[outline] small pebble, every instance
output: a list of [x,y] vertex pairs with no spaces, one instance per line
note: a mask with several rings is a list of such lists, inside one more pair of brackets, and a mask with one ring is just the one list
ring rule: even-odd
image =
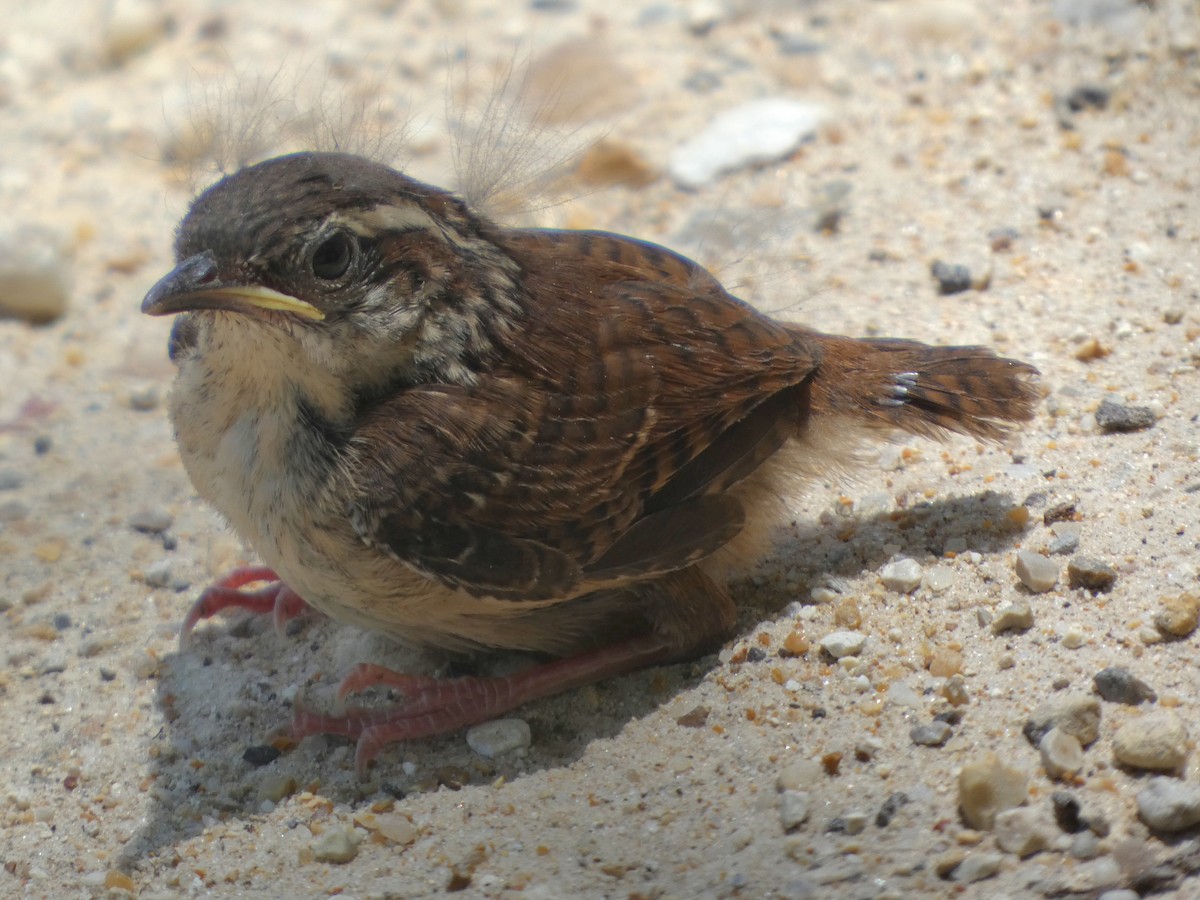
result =
[[1189,828],[1200,823],[1200,786],[1165,776],[1151,778],[1148,784],[1137,793],[1136,799],[1139,817],[1147,826],[1158,831],[1173,832]]
[[1066,103],[1071,112],[1079,112],[1088,109],[1102,110],[1106,108],[1109,101],[1110,93],[1108,89],[1100,85],[1090,84],[1083,84],[1073,89],[1066,97]]
[[986,852],[978,852],[967,855],[953,870],[951,876],[954,881],[962,883],[972,883],[984,880],[997,874],[1003,862],[1003,858],[1001,854]]
[[1118,574],[1112,567],[1098,560],[1084,556],[1077,556],[1071,560],[1068,566],[1068,573],[1069,583],[1072,588],[1080,588],[1090,590],[1094,592],[1110,592],[1115,583]]
[[1162,598],[1160,611],[1155,614],[1154,624],[1159,633],[1165,637],[1174,638],[1182,638],[1190,636],[1197,628],[1200,621],[1200,599],[1188,591],[1177,596]]
[[899,809],[908,803],[910,798],[904,792],[898,792],[891,795],[885,800],[875,818],[875,823],[878,827],[883,828],[888,827]]
[[695,189],[711,182],[720,175],[746,167],[780,159],[789,154],[804,141],[812,138],[827,115],[825,107],[784,97],[770,97],[751,101],[718,114],[697,134],[673,151],[667,168],[672,178],[683,188]]
[[781,823],[785,831],[790,831],[798,827],[808,819],[811,809],[811,794],[805,790],[788,790],[781,791],[779,805]]
[[1094,415],[1097,425],[1103,433],[1114,433],[1136,431],[1151,427],[1157,422],[1154,412],[1149,406],[1130,406],[1122,405],[1107,399],[1100,404]]
[[953,585],[954,573],[950,567],[942,565],[936,565],[925,571],[922,582],[932,593],[941,593]]
[[1020,631],[1026,631],[1033,627],[1034,621],[1032,609],[1028,600],[1022,597],[1018,597],[997,613],[991,624],[992,633],[997,635],[1011,630]]
[[1131,768],[1158,771],[1173,771],[1179,769],[1186,761],[1188,750],[1188,731],[1180,717],[1170,710],[1159,710],[1131,719],[1119,727],[1113,738],[1113,753],[1118,762]]
[[880,578],[885,587],[899,593],[910,593],[920,586],[923,575],[922,567],[914,560],[910,558],[903,558],[887,564],[883,568],[880,573]]
[[1018,552],[1015,568],[1016,573],[1021,582],[1033,593],[1041,593],[1051,590],[1057,583],[1059,576],[1059,565],[1046,557],[1031,551],[1024,550]]
[[267,801],[276,804],[295,792],[297,788],[297,783],[293,777],[280,774],[270,774],[260,782],[256,795],[259,802]]
[[953,734],[953,729],[949,724],[943,721],[935,721],[930,723],[916,726],[910,732],[910,737],[913,743],[922,746],[943,746]]
[[1077,626],[1070,626],[1063,634],[1061,640],[1062,646],[1066,649],[1074,650],[1082,647],[1086,641],[1086,636],[1082,630]]
[[500,719],[474,726],[467,731],[466,740],[469,747],[477,753],[487,758],[491,758],[517,750],[528,748],[531,743],[531,733],[528,723],[519,718]]
[[964,766],[958,778],[959,803],[966,824],[972,828],[983,830],[991,830],[999,812],[1017,807],[1026,801],[1028,789],[1028,776],[1022,771],[1008,766],[994,753],[989,752],[977,760]]
[[0,491],[6,491],[15,490],[23,486],[25,482],[25,478],[20,472],[13,470],[0,470]]
[[172,560],[164,559],[147,566],[143,571],[143,581],[149,588],[166,588],[172,584]]
[[278,749],[270,745],[255,745],[247,748],[243,754],[243,760],[253,766],[260,767],[269,764],[279,757],[281,753]]
[[1024,858],[1049,848],[1057,834],[1054,825],[1041,810],[1029,807],[1019,807],[997,812],[994,823],[994,831],[997,845],[1006,852]]
[[160,396],[157,386],[151,385],[132,390],[129,395],[129,403],[131,408],[136,411],[152,411],[158,407],[160,400]]
[[867,638],[863,633],[851,631],[836,631],[827,635],[819,642],[822,649],[835,659],[841,659],[848,656],[858,656],[864,648]]
[[1105,701],[1131,705],[1138,705],[1144,702],[1156,702],[1157,694],[1149,685],[1137,678],[1127,669],[1119,667],[1109,667],[1102,670],[1093,677],[1093,683],[1096,691]]
[[969,268],[963,265],[945,263],[940,260],[935,260],[931,265],[931,274],[937,283],[940,295],[951,295],[969,290],[972,285],[972,276]]
[[1069,792],[1063,791],[1055,791],[1051,796],[1052,807],[1055,820],[1061,829],[1066,833],[1073,834],[1081,832],[1087,829],[1087,823],[1082,819],[1080,803],[1077,798]]
[[1095,858],[1100,852],[1099,838],[1092,832],[1088,830],[1084,830],[1075,836],[1068,852],[1074,858],[1083,860]]
[[1050,525],[1053,536],[1048,546],[1048,553],[1052,555],[1065,555],[1075,552],[1078,548],[1080,540],[1080,524],[1073,522],[1058,522]]
[[357,836],[352,829],[334,826],[326,830],[312,848],[315,857],[318,861],[336,863],[346,863],[352,861],[357,854],[359,842]]
[[0,228],[0,315],[40,324],[55,320],[65,313],[69,301],[71,264],[64,254],[65,241],[56,232],[28,223]]
[[1087,747],[1098,738],[1101,715],[1100,703],[1095,697],[1083,695],[1066,695],[1045,701],[1034,710],[1023,727],[1023,734],[1036,747],[1051,729],[1056,728],[1075,737],[1083,747]]
[[155,508],[139,510],[129,517],[127,521],[130,527],[139,532],[150,534],[160,534],[170,529],[173,523],[173,516],[165,510]]
[[1083,749],[1077,738],[1057,728],[1051,728],[1041,740],[1038,746],[1044,768],[1051,778],[1060,779],[1074,775],[1082,769],[1084,761]]

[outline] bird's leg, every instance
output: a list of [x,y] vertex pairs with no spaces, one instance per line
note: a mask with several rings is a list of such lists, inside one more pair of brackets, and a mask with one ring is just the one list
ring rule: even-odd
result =
[[339,699],[378,684],[394,688],[404,697],[397,706],[377,709],[354,708],[339,716],[318,714],[297,705],[291,729],[294,739],[319,734],[336,734],[356,739],[355,768],[360,777],[379,752],[390,743],[437,735],[492,719],[534,700],[650,666],[676,660],[704,650],[727,631],[734,619],[734,607],[725,591],[696,568],[670,574],[657,581],[634,587],[641,610],[650,607],[654,628],[639,636],[501,677],[463,677],[443,679],[399,673],[370,663],[355,667],[339,685]]
[[297,706],[291,729],[292,736],[297,739],[316,734],[335,734],[356,738],[355,768],[360,777],[379,752],[390,743],[437,735],[492,719],[529,702],[668,660],[676,655],[668,642],[657,635],[648,635],[501,677],[463,677],[443,679],[406,675],[376,666],[358,666],[339,687],[339,695],[354,692],[376,684],[385,684],[398,690],[405,698],[399,706],[382,709],[353,709],[340,716],[321,715]]
[[[194,628],[201,620],[206,619],[227,608],[243,609],[258,614],[272,613],[274,628],[281,633],[289,620],[295,618],[308,608],[306,602],[280,580],[274,571],[265,567],[242,567],[233,570],[203,591],[184,619],[180,631],[180,647],[186,647]],[[245,585],[268,581],[265,586],[255,590],[244,590]]]

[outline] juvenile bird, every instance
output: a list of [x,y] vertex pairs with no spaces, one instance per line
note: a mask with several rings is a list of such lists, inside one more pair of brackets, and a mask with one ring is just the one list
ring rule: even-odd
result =
[[936,437],[950,431],[990,439],[1034,415],[1036,369],[979,347],[934,347],[910,341],[832,336],[767,317],[731,295],[700,265],[660,246],[607,232],[501,228],[450,193],[363,158],[335,153],[301,153],[268,160],[224,178],[195,199],[176,233],[177,266],[151,289],[141,307],[148,315],[177,315],[169,347],[178,372],[169,407],[182,459],[195,488],[258,553],[265,567],[239,570],[204,592],[183,623],[185,637],[199,620],[231,606],[291,616],[308,604],[330,616],[414,644],[460,651],[507,648],[556,658],[510,677],[434,679],[360,665],[342,682],[342,695],[379,683],[396,687],[406,700],[393,708],[327,716],[298,711],[294,734],[337,733],[356,737],[360,771],[386,743],[449,731],[570,687],[697,654],[722,639],[736,619],[723,574],[763,545],[797,476],[846,465],[861,443],[903,431]]

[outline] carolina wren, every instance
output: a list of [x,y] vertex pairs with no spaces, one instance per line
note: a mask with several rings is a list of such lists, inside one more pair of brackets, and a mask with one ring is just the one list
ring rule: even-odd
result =
[[[201,595],[182,630],[230,605],[290,616],[304,605],[407,643],[461,651],[501,647],[559,658],[506,678],[431,679],[360,666],[343,682],[343,694],[379,682],[397,687],[407,701],[396,708],[329,716],[298,712],[294,733],[333,732],[357,737],[360,770],[386,743],[453,730],[569,687],[695,654],[721,639],[735,620],[722,573],[766,534],[795,475],[847,464],[857,445],[900,431],[995,438],[1034,414],[1036,369],[979,347],[933,347],[909,340],[844,338],[773,320],[732,296],[702,266],[662,247],[611,233],[501,228],[447,192],[360,157],[303,152],[270,160],[228,176],[196,198],[177,231],[176,268],[150,289],[141,309],[151,315],[178,314],[170,344],[179,371],[169,407],[182,459],[195,487],[257,552],[266,567],[238,571]],[[240,588],[263,579],[276,582],[251,593]]]

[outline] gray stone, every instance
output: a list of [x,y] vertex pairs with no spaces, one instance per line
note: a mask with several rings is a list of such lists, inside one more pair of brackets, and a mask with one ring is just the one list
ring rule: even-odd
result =
[[531,733],[528,723],[515,717],[495,720],[471,727],[467,732],[466,739],[468,746],[477,753],[489,759],[500,755],[529,747],[531,743]]
[[1046,557],[1032,551],[1023,550],[1018,552],[1015,567],[1016,574],[1022,583],[1033,593],[1041,593],[1051,590],[1057,583],[1060,572],[1059,565]]
[[1071,587],[1106,593],[1112,589],[1117,578],[1117,573],[1115,569],[1102,561],[1086,556],[1079,556],[1072,559],[1068,565],[1068,579]]
[[785,831],[790,831],[798,827],[808,819],[811,809],[811,794],[806,791],[788,789],[780,792],[779,806],[781,823]]
[[1003,856],[996,853],[976,852],[968,855],[953,871],[951,876],[954,881],[962,883],[971,883],[984,880],[997,874],[1003,862]]
[[953,734],[952,728],[948,723],[940,720],[917,726],[910,730],[910,737],[914,744],[925,746],[942,746]]
[[1105,701],[1129,705],[1138,705],[1144,702],[1156,702],[1157,694],[1149,685],[1137,678],[1127,669],[1120,667],[1108,667],[1097,673],[1092,680],[1096,691]]
[[1152,427],[1157,422],[1153,409],[1147,406],[1130,406],[1122,405],[1106,399],[1102,401],[1095,413],[1095,420],[1101,431],[1107,433],[1129,432]]

